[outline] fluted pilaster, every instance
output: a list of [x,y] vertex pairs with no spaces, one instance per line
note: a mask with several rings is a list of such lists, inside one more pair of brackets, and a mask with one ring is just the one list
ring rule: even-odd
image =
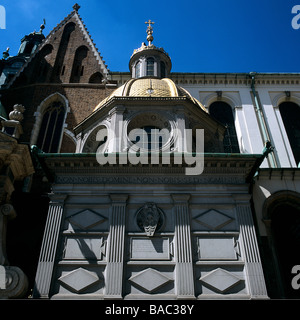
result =
[[244,259],[245,263],[245,270],[249,293],[253,299],[267,299],[267,293],[259,251],[254,226],[250,204],[237,204],[237,216],[240,227],[240,241]]
[[190,231],[190,217],[189,213],[188,202],[190,195],[186,194],[173,194],[172,196],[174,203],[175,227],[175,239],[176,249],[175,253],[176,263],[176,287],[177,297],[180,299],[195,299],[194,284],[192,257],[191,233]]
[[51,200],[49,207],[48,213],[42,245],[39,260],[36,276],[35,282],[35,286],[33,294],[33,298],[49,298],[51,282],[53,271],[56,252],[63,212],[64,203],[66,196],[64,195],[52,195]]
[[107,263],[106,269],[105,284],[105,299],[122,299],[123,268],[124,255],[125,227],[126,203],[128,195],[119,194],[115,194],[110,196],[112,201],[112,209],[110,217],[110,226],[108,242]]

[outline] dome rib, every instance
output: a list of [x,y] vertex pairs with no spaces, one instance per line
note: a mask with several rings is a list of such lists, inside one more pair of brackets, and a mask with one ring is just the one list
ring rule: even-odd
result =
[[172,98],[173,97],[177,97],[179,96],[178,93],[177,87],[174,82],[170,79],[169,78],[165,78],[161,80],[167,82],[170,88]]

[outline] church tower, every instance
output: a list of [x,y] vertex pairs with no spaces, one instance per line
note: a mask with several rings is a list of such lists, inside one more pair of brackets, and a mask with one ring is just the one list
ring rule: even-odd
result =
[[44,19],[44,23],[40,27],[39,33],[35,31],[25,36],[21,40],[21,44],[18,52],[16,56],[10,56],[9,51],[10,48],[7,48],[3,53],[2,66],[2,70],[0,70],[0,88],[5,88],[14,77],[19,71],[22,67],[37,50],[45,38],[43,31],[45,28],[46,21]]

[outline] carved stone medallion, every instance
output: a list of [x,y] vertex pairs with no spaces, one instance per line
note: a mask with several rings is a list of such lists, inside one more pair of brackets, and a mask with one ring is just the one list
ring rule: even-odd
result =
[[164,218],[162,210],[157,207],[156,204],[152,203],[146,203],[143,207],[138,210],[136,218],[137,219],[137,223],[140,229],[146,232],[147,236],[153,236],[155,232],[161,228],[163,224]]

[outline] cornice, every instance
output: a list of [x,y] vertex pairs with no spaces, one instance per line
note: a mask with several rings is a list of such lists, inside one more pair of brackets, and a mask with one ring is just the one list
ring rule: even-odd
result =
[[192,166],[186,164],[183,157],[182,164],[174,164],[174,157],[170,157],[170,164],[146,165],[139,164],[135,165],[130,164],[122,165],[118,163],[113,165],[109,164],[101,165],[96,161],[96,154],[53,155],[41,154],[49,170],[53,172],[55,176],[55,183],[60,184],[97,184],[110,183],[115,184],[122,183],[149,184],[190,184],[205,183],[209,184],[216,183],[241,184],[245,183],[246,178],[260,155],[251,155],[209,154],[205,154],[204,159],[204,169],[203,173],[199,175],[189,176],[185,174],[185,169]]
[[[169,76],[176,84],[181,85],[190,85],[213,86],[219,85],[244,86],[251,86],[251,80],[250,73],[192,73],[176,72],[172,72]],[[279,85],[287,85],[289,86],[294,85],[296,86],[300,84],[300,73],[256,73],[256,85],[274,86]],[[130,73],[126,72],[111,72],[110,74],[113,80],[119,81],[119,85],[121,85],[130,78]]]
[[288,180],[293,181],[297,179],[298,181],[300,178],[300,168],[263,168],[258,170],[258,174],[256,175],[255,180],[259,181],[260,180]]

